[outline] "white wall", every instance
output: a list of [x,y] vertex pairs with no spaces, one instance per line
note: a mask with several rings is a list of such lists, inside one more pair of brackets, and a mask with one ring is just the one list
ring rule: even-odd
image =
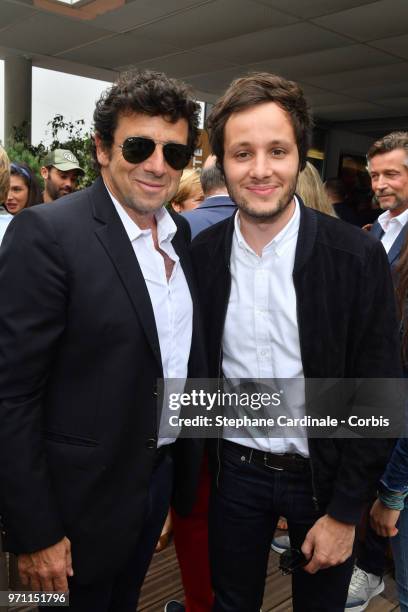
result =
[[[42,140],[47,144],[51,139],[50,131],[47,122],[53,119],[56,114],[63,114],[65,121],[85,120],[85,128],[89,129],[92,124],[92,116],[96,101],[99,97],[102,91],[109,87],[110,83],[89,78],[33,67],[32,82],[32,144],[37,144]],[[4,143],[4,61],[0,59],[0,141]]]
[[38,144],[41,140],[46,144],[51,141],[50,127],[46,124],[57,114],[63,115],[65,121],[75,121],[81,119],[85,120],[85,130],[89,130],[92,124],[92,116],[96,101],[100,95],[111,83],[36,67],[33,67],[32,80],[32,144]]
[[[85,130],[89,130],[92,125],[92,117],[96,101],[104,90],[110,86],[110,82],[98,80],[41,68],[33,67],[32,78],[32,144],[38,144],[41,140],[47,145],[51,140],[50,128],[46,124],[58,114],[63,115],[65,121],[75,121],[81,119],[85,121]],[[4,61],[0,59],[0,141],[4,143]],[[200,123],[203,124],[204,108],[204,103],[201,103],[201,111]]]

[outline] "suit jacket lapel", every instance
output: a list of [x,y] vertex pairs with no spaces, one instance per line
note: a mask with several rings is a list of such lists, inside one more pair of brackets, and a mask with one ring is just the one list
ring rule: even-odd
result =
[[190,292],[192,298],[194,302],[196,292],[194,280],[193,276],[193,272],[187,245],[181,235],[179,227],[172,241],[173,246],[175,251],[179,258],[181,267],[182,267]]
[[384,232],[379,222],[377,220],[373,225],[370,231],[370,233],[374,235],[376,238],[380,239]]
[[392,245],[390,250],[388,253],[388,258],[390,265],[393,264],[396,259],[398,259],[404,240],[408,230],[408,223],[406,223],[401,230],[396,239]]
[[135,312],[144,331],[161,370],[162,370],[162,363],[158,335],[152,306],[144,278],[130,241],[101,178],[94,183],[90,193],[93,205],[94,218],[99,222],[95,231],[96,235],[104,247],[114,266],[120,279],[123,284],[134,307]]
[[175,219],[178,229],[172,241],[174,249],[179,258],[182,269],[184,273],[191,297],[193,306],[193,322],[192,339],[189,363],[189,376],[198,376],[197,371],[201,377],[203,375],[200,360],[205,361],[202,344],[202,336],[201,323],[199,315],[199,305],[197,292],[191,260],[188,250],[188,246]]

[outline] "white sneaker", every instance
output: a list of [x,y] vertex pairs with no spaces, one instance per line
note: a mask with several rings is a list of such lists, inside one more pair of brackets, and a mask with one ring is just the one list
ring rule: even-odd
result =
[[384,582],[382,578],[373,574],[366,572],[357,566],[354,567],[349,587],[347,600],[345,608],[345,612],[361,612],[366,609],[371,599],[380,594],[385,588]]
[[167,602],[164,609],[164,612],[185,612],[185,606],[179,602],[175,600],[170,600],[172,601]]
[[290,539],[288,535],[283,535],[277,537],[273,539],[271,546],[271,549],[280,554],[281,554],[290,548]]

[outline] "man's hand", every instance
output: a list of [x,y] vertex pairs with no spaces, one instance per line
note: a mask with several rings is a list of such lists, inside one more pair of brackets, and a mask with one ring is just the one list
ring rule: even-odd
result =
[[337,521],[326,514],[316,521],[316,522],[307,534],[301,549],[303,553],[309,562],[303,569],[309,573],[313,574],[320,570],[341,564],[351,556],[355,534],[355,526]]
[[68,587],[67,576],[73,576],[71,553],[71,545],[69,539],[65,537],[60,541],[54,545],[30,554],[20,554],[18,557],[18,566],[19,572],[23,585],[28,586],[34,591],[45,591],[68,592]]
[[372,506],[370,513],[370,521],[373,528],[379,536],[388,537],[393,537],[398,533],[398,529],[395,526],[398,520],[400,513],[400,511],[387,508],[378,498]]

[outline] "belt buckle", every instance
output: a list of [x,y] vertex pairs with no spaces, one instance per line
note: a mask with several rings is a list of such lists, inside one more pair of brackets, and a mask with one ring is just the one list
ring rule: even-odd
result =
[[268,464],[268,453],[264,453],[264,464],[266,468],[272,469],[276,471],[284,471],[284,468],[278,467],[271,465]]

